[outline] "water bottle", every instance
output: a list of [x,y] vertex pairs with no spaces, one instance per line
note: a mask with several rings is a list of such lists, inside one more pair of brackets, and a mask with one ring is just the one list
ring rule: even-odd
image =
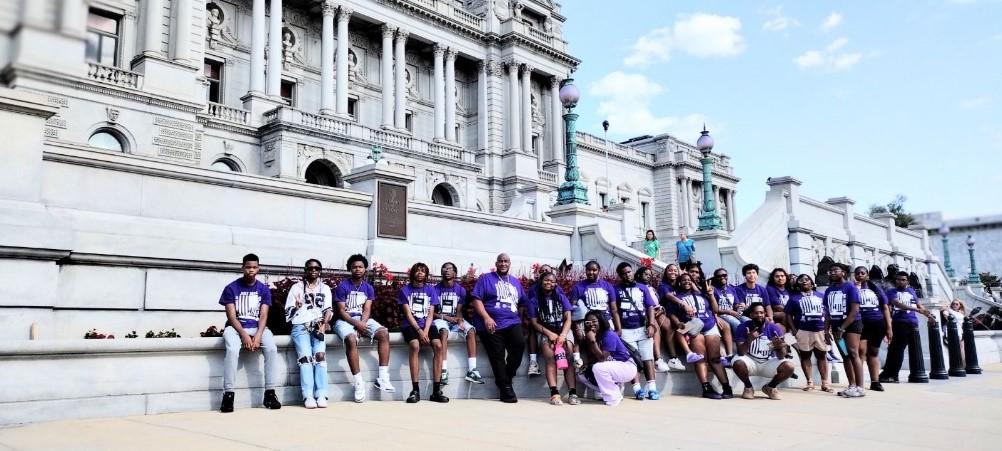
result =
[[555,351],[555,359],[556,367],[559,371],[568,368],[568,362],[566,356],[566,352],[563,346],[559,346]]

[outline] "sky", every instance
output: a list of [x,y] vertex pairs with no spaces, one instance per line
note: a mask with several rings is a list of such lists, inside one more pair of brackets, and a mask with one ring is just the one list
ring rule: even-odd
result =
[[800,193],[819,200],[845,196],[855,200],[858,213],[903,194],[908,212],[942,211],[947,219],[1002,213],[1002,34],[1002,0],[770,1],[620,0],[563,0],[564,32],[571,54],[583,60],[573,77],[583,96],[577,107],[579,130],[602,136],[601,120],[610,120],[609,138],[621,141],[634,136],[667,132],[694,144],[704,121],[716,141],[715,151],[729,155],[738,177],[737,210],[740,220],[751,214],[764,200],[767,177],[794,176],[803,182]]

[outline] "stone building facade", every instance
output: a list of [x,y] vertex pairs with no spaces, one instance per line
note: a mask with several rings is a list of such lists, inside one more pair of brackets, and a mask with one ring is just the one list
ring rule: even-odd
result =
[[970,272],[970,257],[967,242],[968,237],[973,237],[975,241],[975,263],[978,273],[988,272],[995,275],[1002,275],[1002,225],[1002,215],[994,215],[953,219],[944,219],[941,212],[929,212],[915,215],[916,219],[929,229],[932,250],[939,259],[945,262],[943,236],[940,232],[941,226],[947,225],[947,243],[951,266],[956,276],[965,280]]

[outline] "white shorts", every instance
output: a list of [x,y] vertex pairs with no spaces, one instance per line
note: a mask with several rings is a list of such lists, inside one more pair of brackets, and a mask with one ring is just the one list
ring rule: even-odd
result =
[[[549,340],[544,336],[546,335],[536,332],[537,342],[540,346],[549,344]],[[565,338],[565,342],[573,344],[575,341],[573,330],[573,327]]]
[[718,326],[714,325],[712,328],[706,331],[700,333],[704,336],[715,336],[720,337],[721,333]]
[[770,359],[764,362],[758,362],[748,356],[739,356],[734,362],[740,361],[744,362],[748,370],[749,376],[755,376],[769,378],[774,377],[778,372],[780,365],[792,361],[780,359]]
[[473,326],[463,318],[462,321],[464,329],[460,331],[459,324],[451,323],[442,319],[434,319],[432,325],[435,330],[447,329],[450,332],[458,333],[465,340],[471,331],[475,333]]
[[643,361],[654,360],[654,344],[653,339],[647,336],[646,329],[642,327],[643,328],[627,329],[622,329],[622,339],[625,343],[638,351]]
[[[356,333],[355,327],[349,322],[340,319],[335,322],[334,327],[336,334],[340,337],[342,341],[346,341],[347,337]],[[367,329],[370,335],[370,340],[372,340],[378,330],[386,328],[372,318],[369,318],[366,324]]]

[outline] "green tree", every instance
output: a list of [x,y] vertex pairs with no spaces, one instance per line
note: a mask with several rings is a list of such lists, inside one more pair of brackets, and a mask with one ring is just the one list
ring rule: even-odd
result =
[[897,227],[905,228],[918,222],[913,215],[905,210],[904,204],[907,199],[904,195],[898,194],[892,201],[885,205],[871,205],[869,209],[869,216],[874,217],[880,213],[891,213],[895,215],[895,223]]
[[987,272],[983,272],[979,274],[981,282],[984,286],[989,287],[1000,287],[1000,280],[999,276]]

